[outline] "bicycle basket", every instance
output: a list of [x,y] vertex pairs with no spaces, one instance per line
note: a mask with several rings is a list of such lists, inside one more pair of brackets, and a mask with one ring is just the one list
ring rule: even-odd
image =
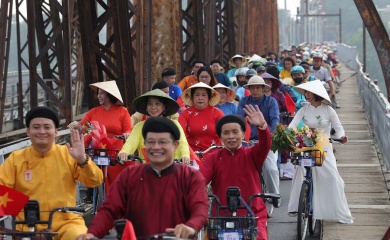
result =
[[297,148],[298,151],[292,152],[291,155],[292,160],[293,164],[296,164],[300,166],[309,167],[318,166],[322,166],[324,160],[326,156],[326,152],[323,152],[317,149],[303,151],[299,151]]
[[214,239],[223,240],[226,235],[233,233],[238,233],[239,239],[256,239],[258,234],[257,221],[258,217],[244,216],[237,216],[233,217],[209,217],[208,219],[206,228],[209,239]]

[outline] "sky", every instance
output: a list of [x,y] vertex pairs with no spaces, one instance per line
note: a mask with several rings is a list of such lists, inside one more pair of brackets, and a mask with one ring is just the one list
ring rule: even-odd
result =
[[293,16],[295,16],[297,11],[297,6],[298,8],[300,4],[300,0],[277,0],[278,8],[284,9],[285,7],[284,3],[286,2],[286,3],[287,10],[291,10],[290,11]]

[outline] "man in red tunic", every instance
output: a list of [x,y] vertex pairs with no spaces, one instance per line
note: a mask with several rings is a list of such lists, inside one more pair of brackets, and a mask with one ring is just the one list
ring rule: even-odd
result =
[[153,234],[171,232],[178,238],[188,238],[196,236],[197,232],[205,225],[207,220],[208,202],[204,178],[200,172],[184,164],[174,164],[173,159],[173,154],[179,143],[180,132],[176,125],[168,118],[160,117],[146,119],[142,132],[145,142],[146,154],[150,161],[146,164],[131,166],[123,170],[110,188],[108,197],[99,209],[91,224],[87,234],[79,235],[78,240],[91,239],[95,236],[102,239],[112,227],[114,220],[124,218],[132,221],[137,239],[144,239]]
[[[222,205],[226,205],[226,189],[230,186],[236,186],[240,187],[241,195],[247,204],[251,195],[261,192],[260,180],[259,173],[271,147],[271,141],[269,129],[263,115],[257,106],[247,105],[244,109],[250,124],[259,128],[258,135],[259,142],[251,148],[242,147],[242,143],[245,133],[245,122],[243,118],[237,115],[227,115],[221,118],[217,123],[216,130],[225,148],[217,150],[205,157],[203,164],[200,170],[208,183],[212,180],[212,190],[215,195],[219,197]],[[258,235],[257,239],[267,239],[267,214],[265,205],[262,199],[254,197],[252,205],[252,210],[258,218]],[[248,214],[243,210],[239,210],[237,216]]]

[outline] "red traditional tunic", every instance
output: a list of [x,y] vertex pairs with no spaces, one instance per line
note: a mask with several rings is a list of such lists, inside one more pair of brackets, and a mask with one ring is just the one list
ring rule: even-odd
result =
[[204,109],[200,110],[193,106],[183,111],[179,117],[179,121],[186,135],[188,143],[194,151],[202,151],[210,147],[212,144],[221,145],[221,142],[217,134],[215,129],[216,123],[218,119],[224,116],[222,111],[212,106],[208,106]]
[[[241,147],[232,152],[224,148],[215,151],[204,158],[203,165],[200,170],[204,177],[205,177],[206,183],[212,182],[212,186],[213,194],[217,195],[222,205],[226,205],[226,189],[230,186],[236,186],[240,187],[241,197],[246,201],[244,202],[249,203],[249,196],[257,193],[261,193],[261,189],[259,173],[271,147],[271,141],[269,127],[265,130],[258,130],[258,136],[259,142],[252,147]],[[254,198],[252,205],[252,209],[255,215],[258,216],[258,226],[259,232],[258,239],[267,239],[266,227],[267,217],[266,207],[262,199],[258,198]],[[238,210],[238,216],[247,214],[246,210]]]
[[[87,112],[81,121],[84,124],[93,120],[98,121],[100,125],[106,126],[107,136],[110,137],[117,135],[121,135],[124,133],[130,133],[132,129],[131,119],[128,110],[124,107],[113,104],[107,111],[103,106],[99,106],[94,108]],[[106,185],[106,189],[108,189],[112,183],[119,174],[125,167],[118,164],[117,165],[108,167],[108,171],[107,176],[104,180]],[[118,139],[114,144],[115,149],[119,150],[123,147],[124,142]]]
[[164,233],[166,228],[173,228],[178,224],[182,223],[193,228],[198,231],[206,224],[208,207],[208,202],[204,179],[200,172],[183,164],[176,164],[174,163],[159,174],[148,164],[131,166],[122,171],[120,175],[112,185],[109,191],[109,195],[99,209],[97,214],[91,224],[88,231],[97,237],[103,238],[108,231],[112,228],[114,220],[124,218],[130,220],[133,225],[137,239],[141,239],[157,233]]

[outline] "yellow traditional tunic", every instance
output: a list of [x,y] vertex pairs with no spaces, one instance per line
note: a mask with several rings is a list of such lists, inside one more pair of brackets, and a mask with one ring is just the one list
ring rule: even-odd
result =
[[[43,154],[30,147],[13,152],[0,167],[0,184],[4,185],[19,191],[29,196],[31,200],[36,200],[39,202],[41,214],[41,220],[47,220],[50,210],[58,207],[75,206],[76,202],[76,184],[78,180],[88,187],[94,187],[100,185],[103,180],[103,175],[101,170],[91,160],[81,169],[77,164],[77,160],[71,157],[66,146],[58,145],[54,144],[50,151]],[[59,239],[74,239],[80,234],[88,232],[81,214],[69,213],[55,213],[53,218],[52,231],[59,232]],[[37,231],[48,228],[46,225],[39,225],[36,230]],[[23,211],[17,217],[18,220],[24,220]],[[24,230],[29,229],[25,225]]]
[[[128,154],[134,154],[135,151],[138,150],[139,157],[142,159],[146,159],[142,151],[143,148],[145,148],[144,141],[144,139],[142,135],[142,129],[144,125],[145,121],[140,121],[142,122],[139,122],[134,126],[132,131],[130,135],[127,139],[120,152],[124,152]],[[172,120],[176,125],[179,129],[180,133],[179,146],[174,153],[174,158],[181,158],[185,156],[190,157],[189,146],[183,130],[181,126],[177,120]]]

